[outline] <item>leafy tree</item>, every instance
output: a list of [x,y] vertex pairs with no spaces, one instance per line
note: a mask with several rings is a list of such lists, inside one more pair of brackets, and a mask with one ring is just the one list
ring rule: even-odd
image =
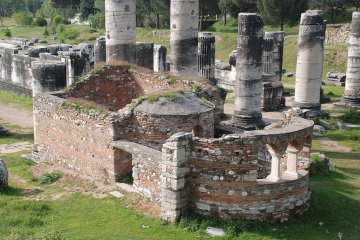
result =
[[218,4],[218,0],[199,0],[199,11],[200,21],[200,25],[199,29],[202,30],[202,23],[204,19],[205,18],[210,15],[213,15],[219,13],[220,11]]
[[160,27],[160,15],[164,15],[168,17],[169,17],[170,13],[170,0],[150,0],[149,3],[149,4],[151,8],[154,12],[156,16],[156,28],[159,29]]
[[90,14],[94,14],[96,10],[94,0],[82,0],[81,2],[80,11],[81,15],[81,19],[86,20]]
[[258,11],[257,6],[257,1],[255,0],[232,0],[233,4],[237,7],[238,14],[240,12],[256,12]]
[[224,15],[224,24],[226,27],[227,21],[227,16],[226,18],[227,14],[228,14],[232,12],[234,8],[238,8],[233,4],[232,0],[221,0],[218,2],[218,6],[220,10]]
[[18,25],[32,25],[33,21],[33,20],[32,16],[27,15],[25,12],[17,12],[13,14],[12,17]]
[[79,9],[80,8],[81,0],[51,0],[52,2],[53,7],[58,8],[66,8],[70,6],[75,9]]
[[33,15],[34,17],[37,11],[38,10],[40,9],[42,4],[43,4],[44,0],[28,0],[28,11],[30,11]]
[[312,0],[310,3],[310,7],[312,8],[316,8],[323,9],[326,13],[330,14],[330,21],[333,25],[334,21],[334,16],[337,15],[341,14],[344,12],[345,8],[344,4],[345,2],[345,0]]
[[58,15],[54,17],[53,20],[56,25],[60,24],[62,21],[62,17],[59,15]]
[[89,17],[88,19],[90,23],[90,26],[95,29],[105,29],[105,14],[103,13],[95,13],[97,14],[92,15],[94,14],[89,15]]
[[282,32],[284,29],[284,25],[287,24],[292,25],[298,21],[302,12],[304,12],[307,8],[307,0],[257,0],[257,6],[259,11],[263,18],[265,23],[272,26],[280,26]]
[[37,19],[36,17],[35,24],[35,25],[43,27],[41,26],[47,26],[47,22],[44,18],[40,17],[38,17]]

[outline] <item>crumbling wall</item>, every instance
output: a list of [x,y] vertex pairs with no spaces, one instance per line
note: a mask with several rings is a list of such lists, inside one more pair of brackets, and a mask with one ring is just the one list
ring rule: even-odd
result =
[[111,143],[116,137],[113,130],[113,124],[111,120],[106,118],[107,113],[87,108],[81,108],[81,106],[67,102],[63,99],[53,95],[39,93],[34,97],[34,121],[36,129],[37,153],[40,162],[51,162],[61,169],[70,171],[92,179],[97,179],[103,181],[115,181],[114,165],[115,151],[110,147]]

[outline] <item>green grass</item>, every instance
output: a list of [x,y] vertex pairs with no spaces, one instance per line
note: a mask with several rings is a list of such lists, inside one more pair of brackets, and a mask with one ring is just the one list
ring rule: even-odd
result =
[[339,119],[345,122],[355,124],[360,124],[360,111],[352,109],[349,109],[348,111],[343,114],[344,115],[339,116]]
[[9,91],[0,90],[0,101],[7,104],[13,104],[16,106],[14,107],[22,108],[32,111],[33,107],[33,103],[31,98],[25,95],[20,95],[13,92]]

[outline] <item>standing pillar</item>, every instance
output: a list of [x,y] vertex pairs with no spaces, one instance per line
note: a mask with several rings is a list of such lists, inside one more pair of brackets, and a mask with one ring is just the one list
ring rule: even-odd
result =
[[299,174],[297,169],[298,165],[298,155],[300,151],[295,148],[290,146],[287,150],[287,169],[284,173],[284,175],[289,177],[292,178],[297,179],[299,178]]
[[105,0],[105,11],[106,33],[106,58],[107,62],[114,63],[120,61],[126,61],[132,63],[136,62],[135,52],[136,40],[136,0]]
[[154,45],[154,72],[163,72],[167,71],[167,49],[165,46],[161,45]]
[[271,160],[271,172],[267,179],[273,182],[279,182],[281,178],[280,177],[280,164],[281,154],[277,153],[273,148],[269,147],[268,149],[270,154],[271,154],[272,159]]
[[360,108],[360,67],[359,69],[360,63],[360,12],[354,12],[353,14],[351,26],[351,36],[349,41],[347,75],[346,76],[345,91],[343,95],[341,105],[344,105],[348,107],[355,107]]
[[171,0],[170,11],[170,22],[171,32],[170,36],[171,56],[171,72],[176,75],[189,76],[198,76],[198,27],[199,5],[199,0]]
[[154,68],[154,43],[150,42],[137,42],[136,45],[136,65],[147,68],[151,70],[155,69]]
[[213,33],[203,32],[205,33],[199,33],[198,40],[198,61],[199,75],[204,78],[213,82],[215,81],[215,36],[211,34]]
[[263,59],[262,74],[263,82],[274,82],[277,80],[276,77],[273,66],[274,56],[273,51],[274,53],[274,39],[271,37],[264,37],[263,54]]
[[266,32],[264,37],[268,37],[273,39],[273,70],[276,76],[275,80],[280,81],[282,80],[283,56],[284,44],[284,38],[285,36],[283,31],[278,31],[274,32]]
[[239,26],[236,67],[235,96],[235,102],[234,113],[232,121],[235,126],[246,129],[253,129],[257,127],[264,127],[265,125],[262,119],[261,108],[262,82],[262,60],[263,38],[263,21],[260,15],[253,13],[239,13]]
[[106,61],[106,38],[104,37],[100,37],[96,39],[96,42],[94,46],[94,65],[96,66],[100,64],[101,63],[105,63]]
[[310,109],[319,110],[321,109],[320,98],[320,90],[322,83],[323,57],[324,53],[324,48],[325,30],[326,24],[324,20],[324,13],[320,10],[309,10],[302,14],[301,18],[299,34],[297,63],[294,107],[299,107],[303,109]]

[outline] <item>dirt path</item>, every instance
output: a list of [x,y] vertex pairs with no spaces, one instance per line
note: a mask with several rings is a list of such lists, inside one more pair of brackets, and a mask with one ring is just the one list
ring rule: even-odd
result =
[[24,128],[28,128],[33,127],[33,116],[31,111],[25,110],[23,109],[19,109],[10,104],[6,104],[2,102],[0,102],[0,123],[7,123],[12,125],[16,125],[20,126]]
[[14,153],[27,150],[32,150],[32,148],[33,144],[29,142],[17,142],[19,143],[7,144],[0,144],[0,154],[7,154]]
[[328,151],[343,152],[351,152],[352,150],[352,148],[350,147],[343,146],[338,143],[340,142],[334,141],[326,137],[322,137],[324,138],[320,138],[320,141],[321,145],[319,148],[322,150]]

